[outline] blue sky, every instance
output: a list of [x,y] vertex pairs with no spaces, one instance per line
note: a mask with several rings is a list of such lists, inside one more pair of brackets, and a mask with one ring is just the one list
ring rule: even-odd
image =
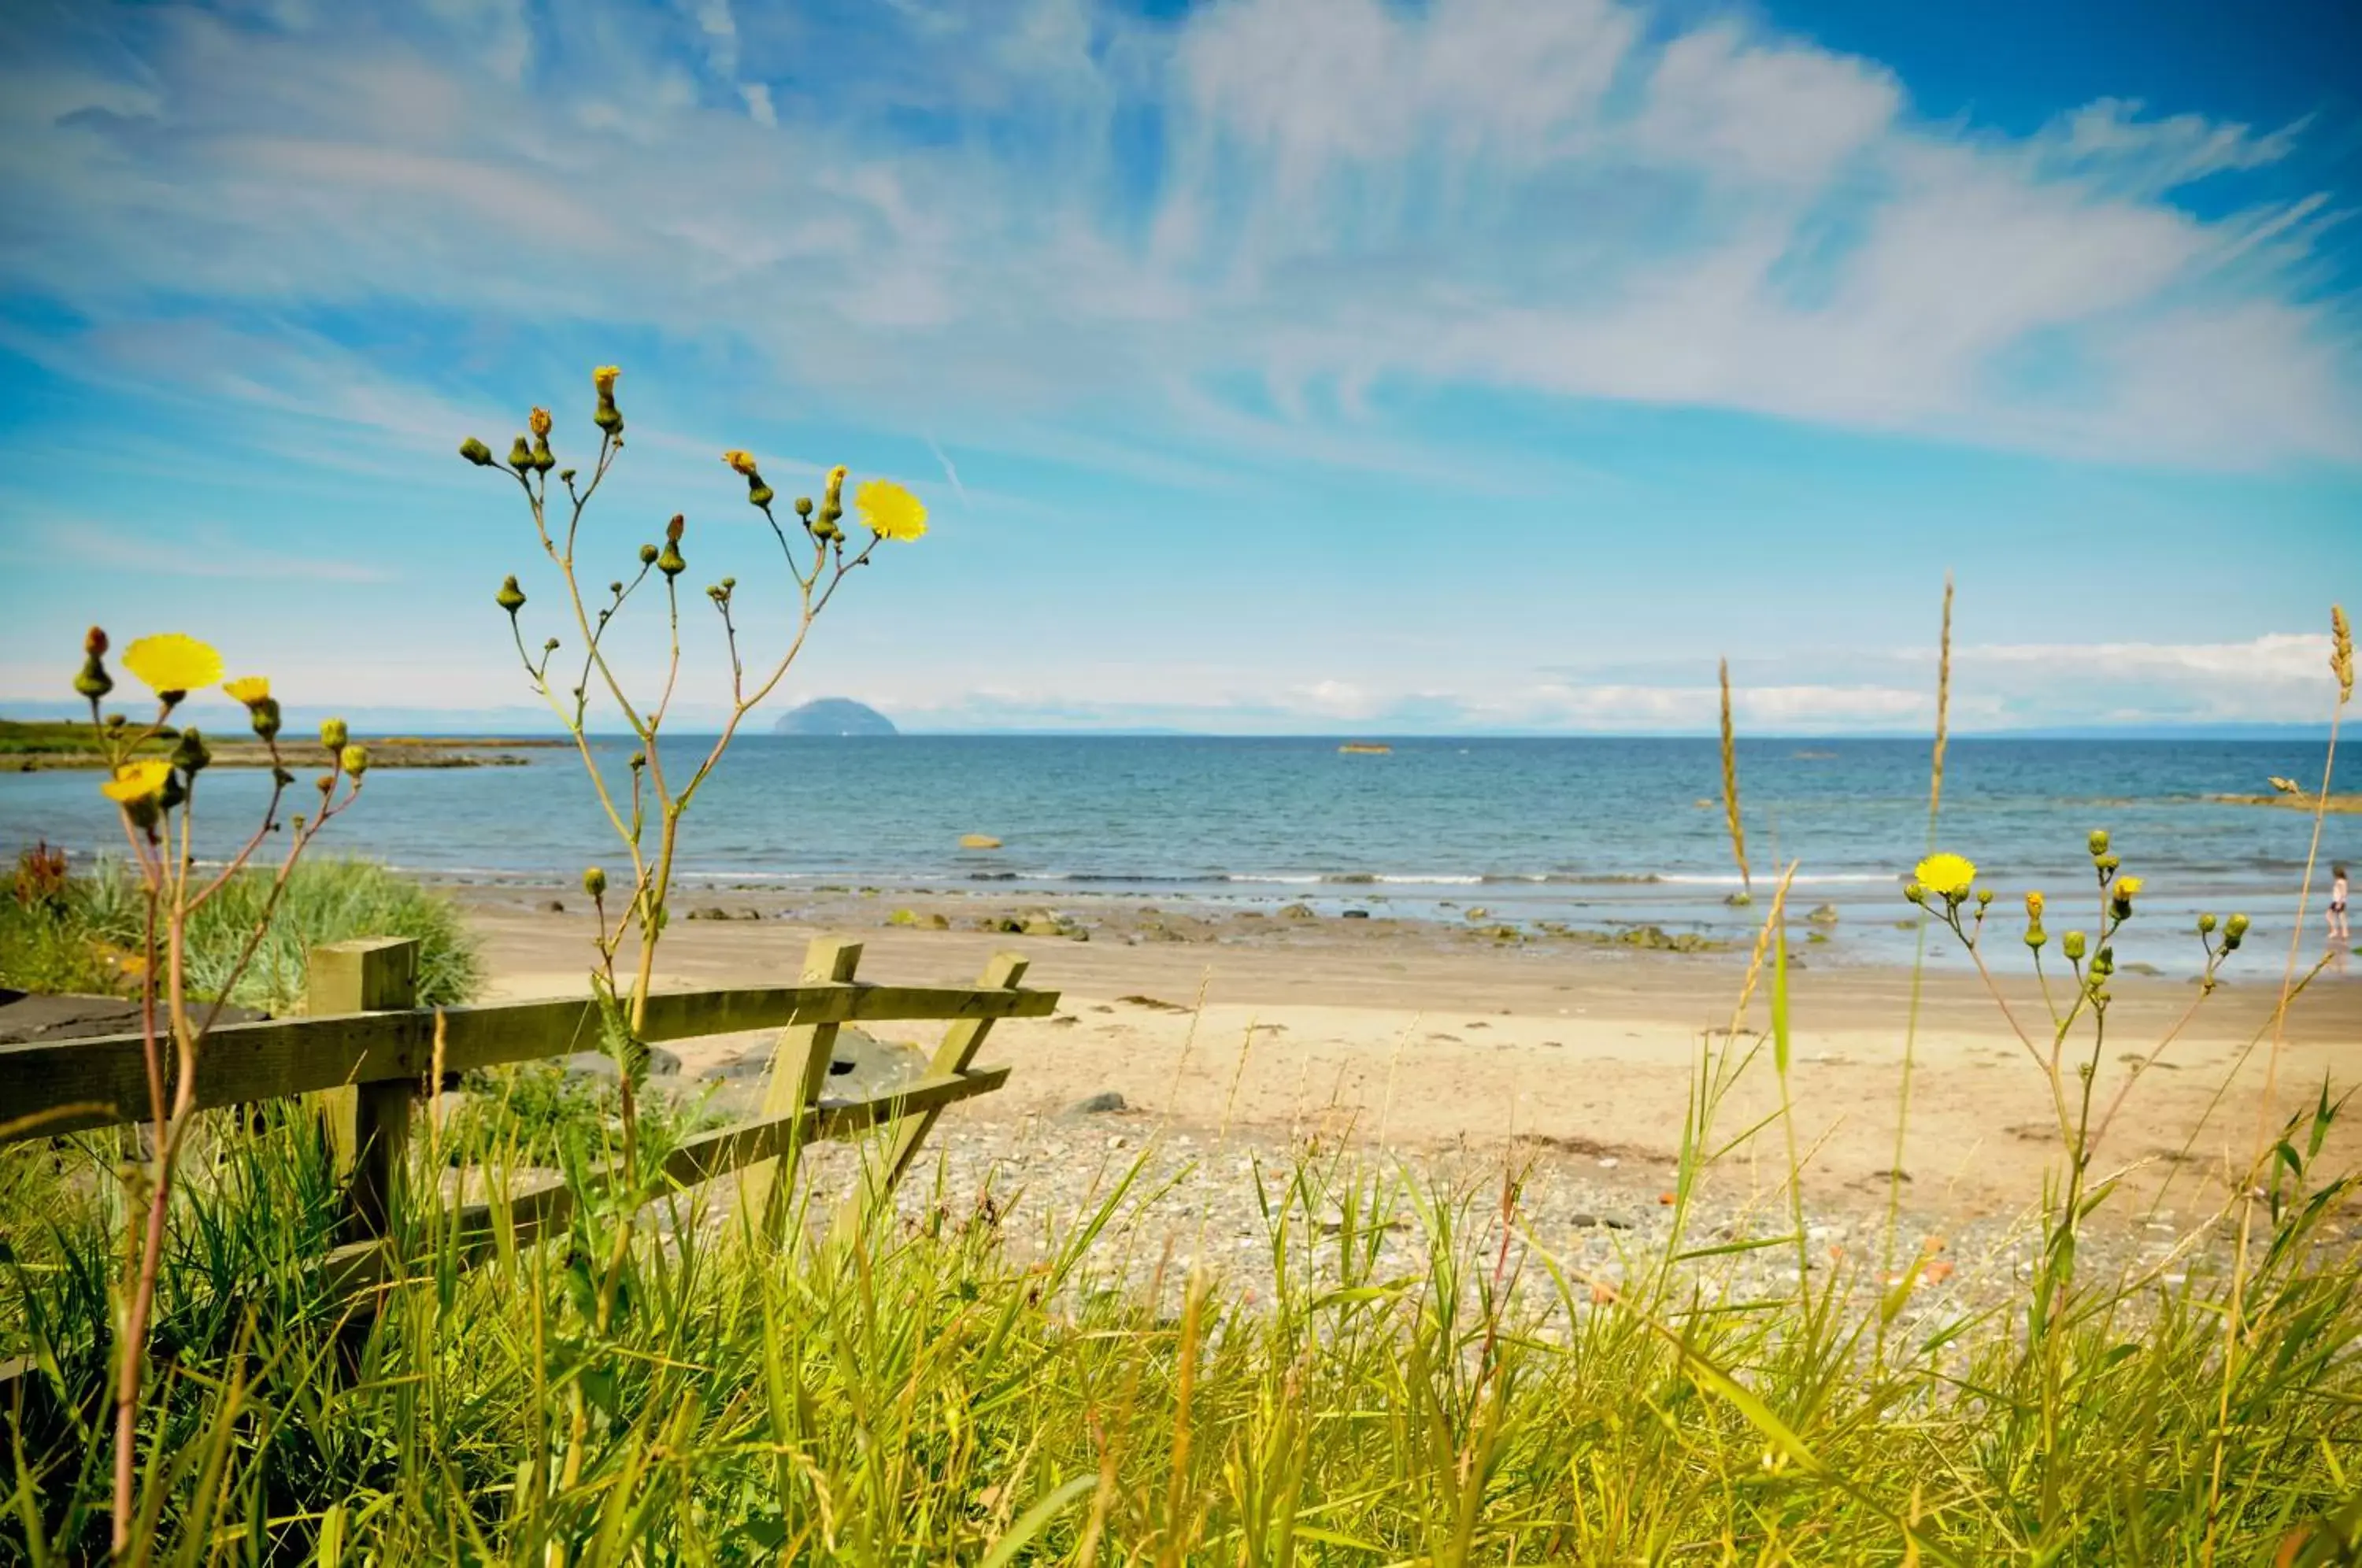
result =
[[[592,548],[617,563],[679,509],[696,583],[734,572],[756,648],[777,631],[777,566],[719,451],[747,447],[787,496],[836,460],[920,491],[934,529],[848,585],[782,695],[850,694],[917,728],[1164,726],[1227,731],[1659,731],[1711,726],[1716,657],[1729,657],[1747,727],[1792,733],[1904,729],[1927,721],[1943,574],[1959,577],[1956,721],[1968,729],[2323,718],[2328,601],[2362,601],[2362,28],[2350,5],[1723,6],[1694,0],[1250,0],[1118,6],[1068,0],[254,0],[204,6],[27,0],[0,21],[0,712],[63,696],[82,628],[192,631],[274,679],[292,706],[475,727],[532,717],[491,592],[506,570],[551,602],[513,487],[452,455],[469,433],[502,450],[534,403],[557,410],[561,458],[588,456],[590,366],[620,363],[631,444],[591,517]],[[721,640],[692,616],[682,718],[712,716]]]

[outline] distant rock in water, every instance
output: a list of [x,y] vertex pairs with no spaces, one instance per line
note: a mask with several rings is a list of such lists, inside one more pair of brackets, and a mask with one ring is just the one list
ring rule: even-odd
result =
[[820,736],[893,735],[899,733],[892,722],[880,712],[858,701],[839,698],[826,698],[807,702],[781,715],[773,724],[772,734],[786,735]]

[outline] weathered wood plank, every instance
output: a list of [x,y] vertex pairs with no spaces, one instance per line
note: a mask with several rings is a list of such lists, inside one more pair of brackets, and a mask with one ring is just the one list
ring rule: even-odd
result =
[[[323,1092],[319,1097],[347,1187],[347,1234],[359,1237],[381,1235],[392,1209],[407,1146],[412,1110],[418,1096],[417,1078],[359,1083]],[[306,1001],[308,1013],[322,1016],[411,1010],[416,1006],[418,961],[423,944],[415,938],[371,938],[317,946],[309,955]]]
[[[841,1025],[830,1021],[793,1026],[781,1032],[776,1042],[759,1113],[761,1120],[777,1120],[821,1100]],[[778,1196],[793,1186],[796,1155],[792,1153],[779,1160],[762,1160],[745,1170],[741,1179],[741,1219],[749,1228],[749,1236],[778,1236],[787,1209]],[[822,935],[809,944],[801,979],[805,982],[852,982],[864,949],[860,943]]]
[[[687,1139],[667,1157],[662,1171],[669,1186],[684,1189],[780,1155],[817,1140],[844,1139],[908,1115],[937,1113],[947,1105],[1000,1088],[1011,1073],[1010,1066],[998,1066],[919,1079],[899,1090],[849,1100],[825,1099],[778,1117],[736,1124]],[[576,1196],[559,1178],[546,1178],[514,1187],[499,1201],[461,1205],[450,1217],[462,1260],[483,1256],[505,1233],[518,1244],[529,1244],[569,1222]],[[330,1275],[342,1288],[364,1288],[382,1282],[387,1273],[382,1244],[368,1241],[339,1247],[328,1256]]]
[[[432,1067],[434,1013],[420,1011],[307,1018],[219,1027],[206,1039],[199,1072],[198,1106],[220,1107],[366,1082],[422,1078]],[[1039,991],[823,983],[785,987],[662,993],[650,997],[646,1036],[651,1043],[815,1023],[1047,1017],[1056,1010],[1057,994]],[[135,1035],[0,1045],[0,1122],[85,1104],[112,1108],[61,1116],[17,1136],[44,1136],[130,1121],[144,1113],[148,1097],[141,1041]],[[549,1057],[596,1047],[601,1033],[594,1004],[570,999],[446,1008],[447,1071]]]
[[[879,1193],[889,1193],[898,1186],[941,1116],[941,1105],[912,1106],[908,1119],[900,1121],[882,1170],[876,1174],[876,1182],[844,1199],[835,1218],[834,1228],[841,1236],[852,1235]],[[956,1076],[966,1073],[993,1027],[991,1018],[972,1018],[952,1023],[929,1064],[931,1076]],[[1020,952],[1001,952],[991,956],[978,984],[986,991],[1015,991],[1027,971],[1030,961]]]

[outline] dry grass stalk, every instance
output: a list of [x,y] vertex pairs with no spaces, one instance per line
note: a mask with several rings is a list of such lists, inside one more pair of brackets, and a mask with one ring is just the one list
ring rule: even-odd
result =
[[1727,663],[1726,658],[1719,663],[1720,703],[1720,751],[1724,801],[1736,859],[1746,894],[1751,899],[1751,878],[1746,853],[1738,788],[1730,686]]
[[1952,575],[1948,571],[1944,593],[1940,635],[1938,681],[1931,771],[1930,816],[1931,848],[1941,798],[1948,738],[1948,695],[1951,649],[1951,628],[1954,585]]

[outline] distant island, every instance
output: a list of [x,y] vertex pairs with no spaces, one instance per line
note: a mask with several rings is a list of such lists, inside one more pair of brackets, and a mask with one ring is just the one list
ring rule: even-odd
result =
[[824,698],[804,703],[781,715],[771,727],[774,734],[807,736],[849,736],[894,735],[899,733],[892,722],[880,712],[858,701],[841,698]]

